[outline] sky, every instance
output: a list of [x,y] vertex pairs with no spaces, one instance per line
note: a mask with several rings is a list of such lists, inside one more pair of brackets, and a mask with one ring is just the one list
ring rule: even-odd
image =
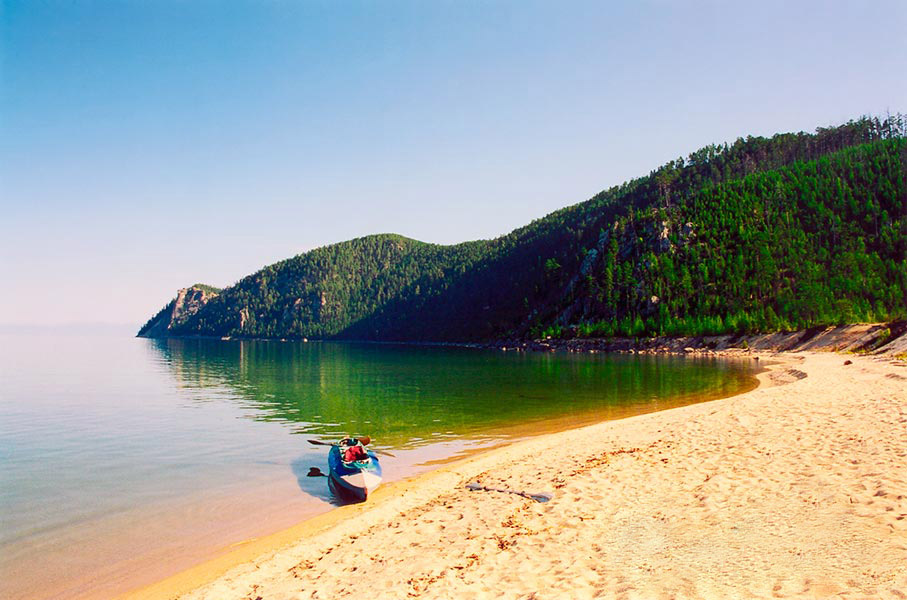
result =
[[907,3],[902,0],[855,2],[727,2],[647,0],[622,2],[450,1],[109,1],[0,1],[0,325],[104,323],[141,324],[184,287],[197,282],[226,287],[263,266],[319,246],[370,234],[391,232],[442,245],[497,236],[709,144],[786,131],[809,131],[865,115],[907,111]]

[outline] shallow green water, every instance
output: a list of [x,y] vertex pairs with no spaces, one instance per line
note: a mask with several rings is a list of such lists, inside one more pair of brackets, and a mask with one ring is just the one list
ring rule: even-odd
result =
[[[563,428],[584,422],[734,393],[753,382],[748,364],[674,357],[515,353],[444,347],[197,340],[147,340],[107,335],[4,335],[0,336],[0,459],[0,597],[40,597],[54,593],[108,595],[91,583],[75,583],[75,576],[96,575],[112,580],[123,557],[161,561],[161,556],[184,556],[171,570],[186,566],[210,548],[328,509],[332,500],[322,479],[305,478],[309,465],[324,465],[325,451],[304,442],[309,438],[332,439],[347,433],[371,435],[378,447],[394,451],[398,458],[382,460],[388,478],[398,478],[425,469],[424,463],[483,446],[525,429]],[[184,538],[194,530],[192,544]]]
[[253,420],[283,422],[288,432],[317,434],[329,437],[350,433],[369,434],[381,444],[393,447],[425,444],[436,438],[479,434],[515,424],[575,415],[579,418],[637,405],[673,403],[679,399],[705,395],[730,395],[740,388],[751,374],[743,365],[720,361],[666,356],[620,356],[555,353],[511,353],[451,347],[315,343],[225,342],[206,340],[158,340],[149,342],[173,371],[183,387],[201,391],[214,387],[232,389],[241,405],[254,410]]

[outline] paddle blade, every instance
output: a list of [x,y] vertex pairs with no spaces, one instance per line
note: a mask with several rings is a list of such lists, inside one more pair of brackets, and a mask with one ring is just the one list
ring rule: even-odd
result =
[[534,494],[528,494],[532,499],[538,502],[543,503],[550,501],[553,495],[545,493],[536,493]]
[[336,444],[313,439],[309,439],[307,440],[310,444],[317,445],[328,446],[332,446]]

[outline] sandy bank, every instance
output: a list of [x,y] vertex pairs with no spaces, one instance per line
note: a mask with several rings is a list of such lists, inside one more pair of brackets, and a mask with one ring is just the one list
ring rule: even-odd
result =
[[[907,368],[884,359],[810,353],[762,357],[775,363],[758,389],[732,398],[629,418],[536,438],[453,464],[418,479],[389,486],[366,505],[344,508],[277,535],[240,546],[234,553],[135,593],[135,598],[314,598],[361,597],[642,598],[907,597]],[[552,492],[554,499],[544,505],[512,494],[466,491],[467,481],[520,490]]]

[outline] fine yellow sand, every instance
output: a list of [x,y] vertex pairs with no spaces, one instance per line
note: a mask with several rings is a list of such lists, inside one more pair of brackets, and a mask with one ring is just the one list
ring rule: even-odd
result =
[[[885,359],[810,353],[760,357],[775,366],[761,376],[762,386],[743,395],[534,438],[444,467],[426,476],[386,487],[365,505],[343,508],[283,533],[238,547],[233,553],[133,594],[137,598],[283,599],[292,598],[827,598],[907,598],[907,367]],[[468,481],[518,490],[551,492],[555,497],[545,505],[513,494],[465,490]]]

